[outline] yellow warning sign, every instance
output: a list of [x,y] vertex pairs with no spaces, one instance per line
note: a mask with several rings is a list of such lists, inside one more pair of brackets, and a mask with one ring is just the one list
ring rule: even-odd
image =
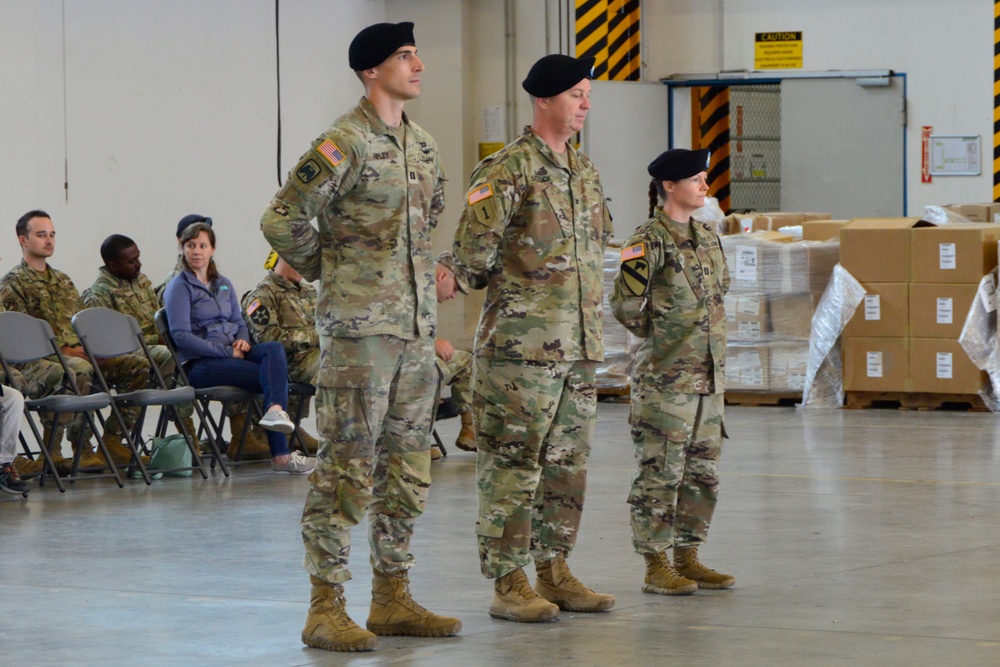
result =
[[754,66],[757,70],[780,69],[801,69],[803,65],[803,40],[801,31],[791,31],[787,32],[764,32],[755,34]]

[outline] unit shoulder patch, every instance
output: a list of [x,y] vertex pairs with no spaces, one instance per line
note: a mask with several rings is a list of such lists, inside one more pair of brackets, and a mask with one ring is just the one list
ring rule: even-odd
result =
[[483,225],[491,227],[496,223],[497,218],[494,193],[491,183],[485,183],[476,189],[471,191],[467,195],[468,208],[474,215],[477,221]]
[[621,271],[622,282],[626,289],[634,296],[641,296],[645,295],[649,284],[649,265],[647,260],[643,257],[638,257],[622,262],[620,271]]

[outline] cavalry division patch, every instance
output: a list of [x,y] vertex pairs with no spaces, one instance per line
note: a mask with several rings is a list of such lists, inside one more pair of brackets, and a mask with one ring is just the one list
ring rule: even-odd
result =
[[622,262],[621,268],[621,275],[623,284],[628,291],[635,296],[642,296],[646,293],[649,283],[649,268],[648,261],[641,257]]

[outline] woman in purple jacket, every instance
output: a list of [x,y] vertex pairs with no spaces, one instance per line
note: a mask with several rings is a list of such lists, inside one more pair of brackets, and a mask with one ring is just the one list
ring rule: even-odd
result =
[[248,331],[242,316],[239,301],[231,282],[219,274],[213,259],[217,240],[211,226],[202,222],[187,226],[181,236],[184,271],[171,280],[164,293],[164,302],[171,333],[192,386],[197,388],[221,385],[234,386],[264,395],[265,414],[259,423],[266,430],[271,455],[272,471],[298,474],[309,473],[315,465],[315,459],[289,450],[286,436],[295,429],[285,409],[288,399],[288,376],[286,356],[282,344],[275,342],[250,345]]

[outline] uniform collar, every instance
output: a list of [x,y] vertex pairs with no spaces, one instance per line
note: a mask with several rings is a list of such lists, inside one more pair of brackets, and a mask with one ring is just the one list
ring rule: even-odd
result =
[[27,264],[23,257],[19,265],[22,267],[24,274],[32,280],[39,282],[52,283],[56,282],[56,277],[54,271],[51,266],[46,263],[46,269],[42,272],[37,271]]
[[293,289],[297,291],[301,289],[301,283],[296,283],[282,276],[271,270],[269,273],[270,280],[275,284],[285,289]]
[[[380,117],[372,104],[366,97],[362,97],[359,103],[359,107],[363,115],[364,115],[376,134],[395,136],[393,130]],[[402,117],[402,123],[409,126],[408,118],[404,110]]]
[[566,148],[565,159],[561,159],[543,139],[529,125],[524,127],[522,134],[553,166],[564,170],[568,169],[572,171],[579,162],[576,149],[567,141]]

